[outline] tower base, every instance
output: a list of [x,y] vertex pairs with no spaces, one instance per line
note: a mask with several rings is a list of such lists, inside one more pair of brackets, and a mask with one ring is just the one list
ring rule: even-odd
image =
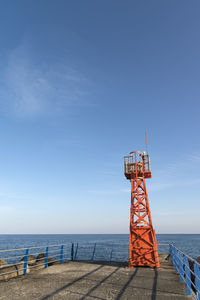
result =
[[131,228],[130,230],[129,247],[129,267],[143,266],[154,267],[159,268],[160,266],[157,248],[155,236],[155,233],[152,227],[144,226],[136,226],[135,228]]

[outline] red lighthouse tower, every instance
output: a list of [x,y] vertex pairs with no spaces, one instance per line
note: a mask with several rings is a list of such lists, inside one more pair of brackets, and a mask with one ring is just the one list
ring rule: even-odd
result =
[[134,151],[130,153],[130,155],[124,157],[124,165],[125,169],[124,172],[127,179],[131,181],[131,198],[130,221],[129,251],[129,267],[142,266],[147,266],[159,268],[160,266],[158,255],[155,233],[152,223],[151,215],[148,198],[145,181],[145,178],[151,178],[150,158],[147,150],[147,153],[138,151]]

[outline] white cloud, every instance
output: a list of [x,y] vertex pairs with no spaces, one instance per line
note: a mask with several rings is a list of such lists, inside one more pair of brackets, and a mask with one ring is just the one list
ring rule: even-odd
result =
[[190,155],[189,154],[189,158],[191,158],[191,160],[196,160],[194,161],[200,162],[200,153],[195,153]]
[[120,189],[120,192],[126,193],[130,193],[131,189],[131,187],[128,189],[129,188],[125,189]]
[[115,190],[88,190],[88,193],[93,194],[106,195],[115,194],[119,191]]
[[157,180],[155,180],[151,183],[149,183],[148,190],[150,192],[155,192],[171,188],[177,184],[173,182],[160,182]]
[[150,191],[154,192],[169,189],[175,187],[184,187],[199,184],[200,180],[199,172],[198,169],[197,164],[200,160],[200,155],[198,154],[190,154],[185,156],[181,158],[183,159],[176,160],[172,163],[163,166],[163,168],[153,171],[153,176],[151,181],[148,185],[148,191]]
[[54,113],[63,111],[66,107],[68,110],[70,106],[86,104],[85,96],[89,93],[87,88],[89,81],[74,67],[61,64],[61,63],[49,65],[46,63],[40,64],[36,61],[34,56],[27,45],[23,44],[10,54],[4,76],[4,86],[5,88],[3,94],[1,92],[0,103],[1,107],[5,110],[11,112],[20,117],[29,117]]

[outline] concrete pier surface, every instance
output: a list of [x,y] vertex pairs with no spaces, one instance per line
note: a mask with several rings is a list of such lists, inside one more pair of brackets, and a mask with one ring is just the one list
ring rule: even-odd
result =
[[13,300],[17,299],[24,300],[41,299],[39,300],[54,299],[111,299],[123,299],[154,300],[176,299],[183,300],[194,299],[190,296],[186,296],[185,284],[179,282],[179,277],[175,272],[170,262],[161,259],[162,269],[144,268],[136,268],[130,269],[125,267],[125,263],[103,262],[71,262],[65,263],[61,265],[55,265],[48,268],[32,272],[25,276],[21,276],[5,281],[0,281],[0,299]]

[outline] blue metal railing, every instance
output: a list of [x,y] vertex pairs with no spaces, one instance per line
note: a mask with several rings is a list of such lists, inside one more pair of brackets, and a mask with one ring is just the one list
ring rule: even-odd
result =
[[197,299],[195,300],[200,300],[200,264],[194,259],[190,257],[174,246],[174,245],[170,244],[170,246],[169,250],[172,262],[173,265],[177,274],[179,274],[179,278],[181,282],[185,282],[186,286],[186,291],[187,295],[192,295],[196,294],[195,298]]
[[106,261],[128,261],[128,243],[75,243],[74,246],[74,253],[73,260],[87,260]]
[[25,275],[33,269],[46,268],[50,265],[57,263],[62,263],[67,261],[80,260],[78,261],[85,260],[92,261],[90,260],[107,261],[128,261],[128,243],[67,243],[69,244],[55,245],[51,245],[45,246],[24,248],[4,250],[0,250],[0,279],[7,279],[6,275],[10,274],[14,277],[18,275]]
[[[50,265],[57,263],[61,264],[67,261],[73,260],[82,261],[118,261],[124,262],[128,261],[128,243],[67,243],[69,244],[43,246],[17,249],[0,250],[0,279],[7,279],[5,275],[13,274],[13,277],[19,275],[25,275],[33,269],[36,268],[46,268]],[[186,286],[186,291],[188,295],[195,295],[196,299],[200,300],[200,264],[195,260],[188,256],[173,245],[165,244],[159,244],[159,253],[170,253],[171,260],[177,274],[179,274],[179,278],[181,282],[185,282]]]
[[[4,275],[12,274],[19,275],[25,275],[33,269],[37,269],[40,267],[46,268],[50,265],[57,263],[63,263],[63,262],[76,260],[81,261],[105,261],[112,262],[110,261],[127,262],[128,260],[128,242],[122,243],[106,243],[108,242],[96,243],[83,242],[81,243],[71,243],[59,245],[52,245],[36,247],[22,248],[18,249],[0,250],[0,279],[6,278]],[[169,244],[161,244],[161,252],[168,252]],[[4,260],[6,261],[4,266]],[[9,267],[15,267],[12,269]]]
[[73,243],[67,243],[69,244],[58,245],[54,245],[35,247],[24,248],[4,250],[0,250],[0,279],[7,279],[9,274],[14,277],[18,275],[26,275],[31,269],[35,269],[43,267],[46,268],[50,265],[57,263],[61,263],[71,260],[72,251],[73,247]]

